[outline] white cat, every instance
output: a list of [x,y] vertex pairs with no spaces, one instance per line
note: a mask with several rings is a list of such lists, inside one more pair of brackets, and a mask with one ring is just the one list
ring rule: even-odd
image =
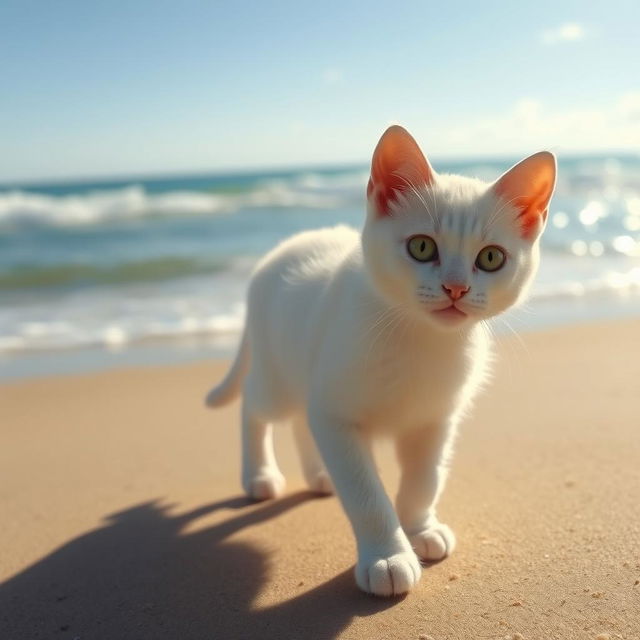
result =
[[[493,184],[458,176],[436,174],[409,133],[397,125],[386,130],[374,153],[367,195],[367,217],[362,233],[343,226],[302,233],[283,242],[258,264],[249,287],[247,322],[238,355],[225,380],[207,395],[208,406],[221,406],[243,392],[242,421],[243,460],[242,479],[245,491],[255,499],[273,498],[283,493],[285,482],[273,455],[272,422],[292,421],[310,489],[329,494],[334,486],[352,525],[357,542],[356,582],[363,591],[383,596],[406,593],[420,578],[422,560],[440,560],[453,551],[456,537],[436,516],[435,507],[444,485],[447,459],[456,427],[487,372],[489,344],[480,322],[507,309],[522,298],[536,271],[539,258],[538,238],[544,227],[557,172],[554,155],[540,152],[514,166]],[[402,475],[395,511],[379,479],[371,454],[370,439],[382,434],[395,438]]]

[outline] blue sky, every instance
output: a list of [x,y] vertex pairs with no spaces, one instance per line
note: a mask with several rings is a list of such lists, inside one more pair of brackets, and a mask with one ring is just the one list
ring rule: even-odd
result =
[[3,87],[0,102],[0,181],[201,170],[216,170],[367,161],[382,130],[393,121],[406,125],[431,157],[527,154],[543,147],[562,153],[604,150],[640,151],[640,46],[637,37],[640,15],[637,1],[512,3],[496,2],[245,2],[147,1],[115,2],[3,0],[0,6],[0,61]]

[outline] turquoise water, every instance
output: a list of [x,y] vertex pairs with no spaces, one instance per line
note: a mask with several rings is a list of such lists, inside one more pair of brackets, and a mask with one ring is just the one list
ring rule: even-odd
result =
[[[51,184],[0,186],[0,375],[28,374],[38,370],[37,361],[66,362],[70,370],[102,352],[117,353],[120,360],[137,350],[144,362],[150,357],[148,345],[162,342],[177,359],[204,343],[207,349],[229,349],[242,323],[247,277],[257,258],[281,239],[297,231],[344,222],[359,227],[363,218],[363,197],[367,166],[246,174],[206,175]],[[551,323],[564,317],[594,317],[635,311],[640,290],[640,156],[560,158],[559,182],[543,244],[543,261],[527,312],[512,320],[523,327],[543,316]],[[494,179],[516,159],[435,163],[437,170]]]

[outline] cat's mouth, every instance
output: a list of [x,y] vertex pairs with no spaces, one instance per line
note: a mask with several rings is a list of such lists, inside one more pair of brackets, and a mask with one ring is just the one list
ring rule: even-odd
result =
[[435,310],[431,312],[432,314],[441,320],[448,322],[459,322],[467,318],[467,314],[453,304],[452,304],[447,307],[442,309]]

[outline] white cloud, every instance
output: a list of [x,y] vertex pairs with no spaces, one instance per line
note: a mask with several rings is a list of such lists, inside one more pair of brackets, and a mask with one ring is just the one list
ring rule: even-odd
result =
[[628,92],[619,98],[617,105],[617,111],[620,117],[626,120],[636,122],[640,121],[640,91]]
[[566,23],[557,27],[543,31],[540,35],[540,39],[544,44],[551,45],[566,42],[576,42],[585,38],[587,34],[583,26],[577,23]]
[[342,83],[344,79],[344,73],[342,69],[336,68],[328,68],[323,71],[322,75],[322,79],[325,84],[330,86],[337,85]]
[[442,126],[427,136],[436,150],[455,155],[473,153],[480,155],[487,153],[493,154],[531,152],[544,148],[561,151],[624,150],[637,151],[640,147],[640,90],[612,97],[608,104],[598,108],[588,106],[562,109],[555,109],[533,98],[525,98],[515,103],[504,112],[494,117],[481,118],[453,127]]

